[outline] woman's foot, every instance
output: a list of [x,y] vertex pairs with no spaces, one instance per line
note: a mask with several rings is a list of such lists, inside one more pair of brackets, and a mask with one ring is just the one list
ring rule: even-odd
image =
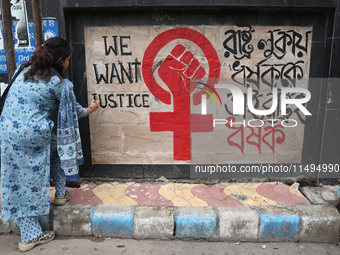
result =
[[61,197],[55,197],[53,204],[59,206],[65,205],[64,204],[71,199],[71,196],[69,192],[67,190],[65,193],[65,196]]
[[36,245],[43,244],[47,243],[51,241],[55,238],[55,233],[52,231],[45,231],[38,237],[28,242],[19,242],[19,250],[24,252],[33,249]]

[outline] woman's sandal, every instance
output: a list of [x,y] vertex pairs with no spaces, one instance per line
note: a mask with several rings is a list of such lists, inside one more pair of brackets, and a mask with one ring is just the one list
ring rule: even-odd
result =
[[63,205],[71,199],[71,196],[69,192],[67,191],[66,190],[65,195],[64,197],[55,197],[53,204],[58,206],[62,206]]
[[34,248],[36,245],[43,244],[47,243],[51,241],[55,238],[55,233],[52,231],[46,231],[41,234],[41,235],[34,239],[30,241],[25,243],[21,242],[19,242],[19,250],[25,252],[30,250]]

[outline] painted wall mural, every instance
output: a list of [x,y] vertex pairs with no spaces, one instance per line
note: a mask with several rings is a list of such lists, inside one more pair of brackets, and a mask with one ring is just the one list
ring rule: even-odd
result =
[[[301,159],[307,99],[310,55],[312,34],[311,27],[224,26],[223,25],[178,27],[174,26],[131,26],[85,27],[85,39],[88,98],[101,100],[99,113],[90,116],[92,164],[154,164],[215,163],[300,163]],[[301,104],[294,104],[293,100],[300,100]]]

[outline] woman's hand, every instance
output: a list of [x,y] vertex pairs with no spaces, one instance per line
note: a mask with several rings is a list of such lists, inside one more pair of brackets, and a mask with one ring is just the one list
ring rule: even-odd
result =
[[90,108],[92,113],[96,111],[99,107],[99,101],[97,100],[92,100],[89,106],[89,108]]
[[96,100],[92,100],[89,106],[89,107],[86,108],[87,112],[87,115],[86,113],[85,117],[94,112],[99,108],[99,102],[101,101]]

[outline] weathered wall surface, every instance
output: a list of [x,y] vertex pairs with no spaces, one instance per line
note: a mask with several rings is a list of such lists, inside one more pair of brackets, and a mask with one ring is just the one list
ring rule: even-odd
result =
[[[254,100],[254,108],[263,110],[270,108],[277,93],[273,93],[273,89],[304,87],[308,90],[308,84],[312,31],[312,27],[220,26],[185,26],[180,28],[172,26],[131,26],[85,27],[86,64],[88,87],[88,98],[101,100],[101,109],[95,114],[90,116],[92,160],[94,164],[167,164],[196,162],[213,163],[300,163],[301,159],[304,134],[304,114],[294,105],[288,105],[287,115],[281,115],[279,108],[270,116],[255,116],[262,121],[257,123],[247,106],[247,114],[235,116],[235,121],[247,124],[222,125],[214,126],[214,119],[220,121],[232,118],[232,98],[228,89],[211,89],[217,84],[230,83],[240,88],[246,96],[248,86],[253,88]],[[209,114],[203,115],[199,112],[201,107],[200,98],[201,94],[210,96],[208,106]],[[295,127],[285,127],[280,123],[286,119],[296,120]],[[190,83],[194,78],[206,84],[204,94],[202,83]],[[221,103],[214,105],[215,97],[221,97]],[[296,99],[301,93],[294,93],[291,97]],[[194,118],[201,118],[200,124],[196,123]],[[197,126],[206,123],[207,128]],[[276,119],[272,123],[265,119]]]

